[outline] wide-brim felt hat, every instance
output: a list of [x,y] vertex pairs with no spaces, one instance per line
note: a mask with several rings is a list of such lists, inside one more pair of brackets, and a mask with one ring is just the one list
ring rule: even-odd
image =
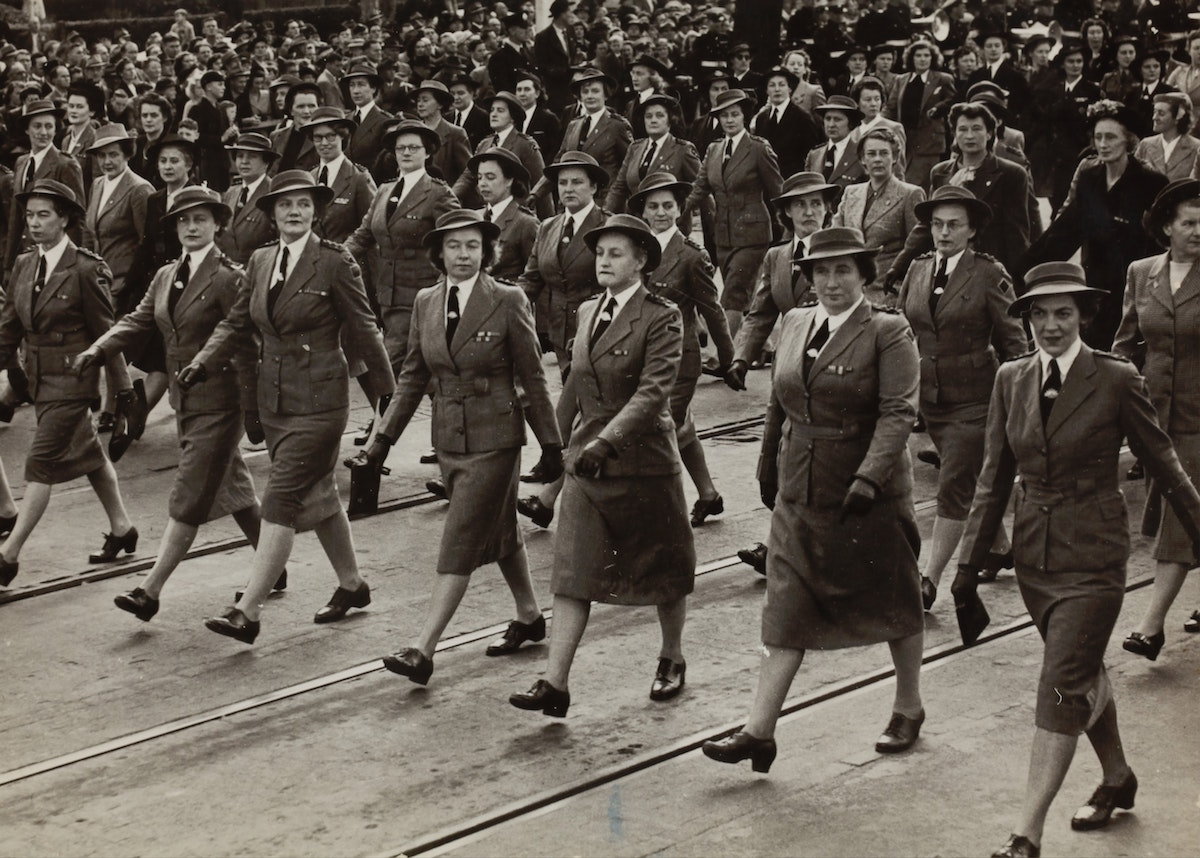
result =
[[827,182],[822,174],[818,172],[803,171],[792,174],[784,181],[779,196],[772,199],[772,203],[781,210],[793,199],[815,193],[821,193],[828,200],[836,198],[842,190],[840,186]]
[[729,70],[723,67],[715,67],[704,70],[699,79],[700,86],[707,87],[717,81],[728,81],[732,79],[732,75]]
[[653,70],[663,77],[669,77],[672,73],[670,69],[659,59],[648,53],[641,53],[629,64],[631,68],[639,65]]
[[271,212],[276,201],[284,195],[295,192],[306,191],[311,193],[318,210],[323,210],[333,198],[334,192],[332,188],[318,182],[308,171],[296,169],[279,173],[272,179],[269,190],[255,201],[256,206],[267,213]]
[[769,81],[772,77],[783,77],[787,82],[790,90],[794,91],[799,84],[800,78],[795,73],[784,67],[780,66],[776,66],[763,73],[764,84]]
[[127,157],[131,157],[134,151],[136,143],[129,133],[125,126],[119,123],[113,123],[99,127],[96,131],[94,141],[86,150],[91,153],[97,153],[105,147],[111,144],[118,144],[125,153]]
[[736,105],[745,104],[751,109],[756,105],[755,96],[740,89],[730,89],[718,95],[709,111],[709,116],[717,116],[723,111]]
[[414,100],[419,93],[424,92],[428,92],[432,95],[444,106],[452,103],[453,99],[446,84],[441,81],[433,79],[426,79],[417,87],[412,91],[411,95]]
[[[1162,246],[1168,246],[1169,242],[1162,229],[1171,221],[1179,204],[1185,202],[1194,202],[1200,205],[1200,179],[1184,178],[1171,182],[1158,193],[1143,219],[1143,224],[1148,234]],[[1181,94],[1185,99],[1187,94]]]
[[1018,317],[1028,312],[1035,300],[1042,297],[1073,294],[1094,295],[1097,299],[1109,295],[1106,291],[1086,286],[1086,276],[1081,265],[1069,262],[1049,262],[1032,267],[1025,275],[1026,291],[1009,306],[1008,311],[1010,316]]
[[336,128],[340,126],[352,134],[357,126],[353,119],[340,108],[331,106],[317,108],[308,123],[302,125],[300,130],[310,136],[318,125],[328,125]]
[[503,101],[507,106],[515,124],[520,125],[524,122],[526,115],[526,111],[514,94],[506,91],[499,91],[486,100],[490,111],[490,106],[496,101]]
[[1057,43],[1057,39],[1045,34],[1036,34],[1029,38],[1023,47],[1023,51],[1030,56],[1041,44],[1046,44],[1052,49]]
[[419,135],[425,143],[428,155],[434,153],[441,146],[441,138],[439,134],[420,120],[405,118],[388,128],[384,133],[381,140],[381,148],[386,149],[394,147],[396,139],[402,134],[411,133]]
[[531,177],[527,169],[514,152],[502,147],[492,147],[474,155],[467,161],[467,168],[473,173],[477,174],[479,165],[483,162],[489,160],[500,162],[507,168],[507,175],[522,182],[528,187]]
[[378,89],[382,86],[382,81],[377,69],[373,64],[363,61],[357,61],[339,79],[339,83],[342,88],[347,88],[348,83],[351,79],[359,77],[367,79],[374,88]]
[[1061,47],[1051,60],[1051,65],[1061,66],[1067,56],[1077,53],[1082,53],[1086,58],[1087,50],[1086,44],[1081,38],[1070,38],[1064,37]]
[[244,132],[239,134],[234,143],[224,147],[228,152],[246,151],[260,154],[270,161],[281,157],[280,153],[273,149],[269,137],[264,134],[253,132]]
[[845,113],[853,121],[860,121],[863,117],[863,113],[854,101],[848,96],[835,95],[830,97],[824,104],[812,108],[814,113],[824,113],[830,111],[839,111]]
[[314,81],[299,80],[289,86],[284,101],[284,110],[290,116],[292,108],[296,96],[303,93],[310,93],[316,95],[319,103],[323,95],[319,85]]
[[930,224],[933,213],[939,205],[946,204],[962,205],[969,211],[972,222],[976,229],[981,229],[987,225],[993,216],[992,208],[984,201],[979,199],[968,188],[952,185],[945,185],[936,189],[928,199],[916,204],[914,208],[917,218],[925,224]]
[[570,90],[577,94],[583,84],[597,80],[603,82],[610,91],[616,89],[617,85],[616,81],[610,76],[601,70],[594,68],[585,68],[575,73],[570,83]]
[[499,225],[484,219],[482,214],[476,210],[466,209],[457,209],[446,213],[436,219],[435,228],[426,233],[422,240],[423,245],[430,249],[441,241],[444,235],[454,230],[466,228],[478,228],[483,236],[484,240],[495,240],[501,232]]
[[863,234],[859,229],[847,227],[831,227],[814,232],[808,239],[808,253],[800,261],[804,263],[811,263],[819,260],[849,256],[874,258],[880,248],[867,248]]
[[193,166],[199,165],[199,150],[197,142],[188,140],[175,134],[169,134],[161,137],[145,150],[147,163],[153,164],[157,162],[159,155],[164,148],[170,147],[177,148],[188,153],[192,157]]
[[291,87],[301,82],[300,78],[296,75],[292,74],[286,74],[275,78],[268,83],[268,89],[272,91],[282,87]]
[[559,159],[544,167],[544,175],[549,176],[551,182],[557,182],[557,174],[560,170],[568,168],[579,168],[585,170],[601,187],[608,184],[610,177],[608,173],[597,161],[593,156],[578,150],[566,151]]
[[665,171],[660,171],[647,175],[639,184],[637,192],[630,196],[628,203],[628,209],[632,212],[637,213],[643,211],[645,202],[651,193],[665,190],[670,191],[682,205],[693,189],[692,183],[680,180],[672,173]]
[[594,253],[599,239],[607,234],[616,232],[627,236],[647,253],[647,261],[642,270],[644,274],[652,271],[661,263],[662,251],[660,243],[646,222],[631,214],[616,214],[610,216],[603,225],[592,229],[584,234],[584,240],[589,249]]
[[76,197],[74,191],[61,182],[49,179],[36,179],[27,189],[20,193],[16,194],[16,200],[23,205],[33,196],[40,196],[51,197],[59,200],[71,208],[77,217],[83,217],[85,213],[83,205]]
[[22,126],[26,126],[33,117],[39,115],[54,115],[61,121],[65,111],[52,100],[46,99],[37,99],[22,105],[20,119]]
[[670,114],[681,109],[680,103],[676,99],[669,95],[662,93],[656,93],[643,101],[635,103],[634,109],[640,116],[649,106],[663,106]]
[[191,185],[182,189],[176,194],[175,199],[170,209],[159,220],[166,226],[185,211],[201,207],[208,207],[212,211],[219,226],[229,222],[232,216],[232,209],[223,202],[220,193],[205,186]]

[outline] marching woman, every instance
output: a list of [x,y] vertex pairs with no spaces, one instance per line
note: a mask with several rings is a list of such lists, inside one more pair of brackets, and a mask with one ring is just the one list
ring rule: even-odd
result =
[[[60,182],[40,178],[15,197],[24,212],[24,222],[36,249],[20,255],[11,272],[0,320],[0,365],[5,365],[23,341],[38,424],[26,460],[26,491],[16,523],[0,550],[0,586],[7,586],[17,574],[19,552],[48,507],[52,486],[86,476],[104,507],[111,529],[100,552],[89,556],[89,563],[110,562],[122,551],[133,553],[139,535],[127,516],[114,468],[101,448],[89,415],[89,404],[99,397],[99,367],[92,367],[77,376],[71,369],[71,359],[112,326],[114,317],[110,292],[111,274],[102,257],[74,245],[65,232],[83,220],[84,210],[73,191]],[[108,377],[117,389],[118,428],[134,398],[124,358],[118,353],[108,363]]]
[[424,686],[432,674],[434,649],[465,593],[472,572],[483,565],[497,563],[513,595],[517,614],[502,639],[487,650],[489,656],[511,654],[526,640],[543,640],[547,629],[534,594],[526,551],[517,524],[516,502],[526,413],[543,450],[541,470],[553,480],[562,473],[562,443],[541,364],[541,354],[529,304],[520,288],[496,282],[481,269],[493,253],[500,228],[475,211],[459,210],[443,215],[425,239],[433,263],[445,277],[417,297],[408,352],[393,397],[365,458],[380,467],[391,445],[402,435],[431,382],[435,391],[433,432],[442,478],[450,503],[438,560],[437,577],[432,603],[416,645],[384,658],[386,668]]
[[701,526],[707,517],[724,512],[723,499],[714,485],[696,429],[690,407],[701,372],[701,349],[697,330],[702,316],[717,353],[717,373],[722,376],[733,361],[733,344],[713,279],[714,268],[707,254],[679,229],[677,222],[692,185],[665,171],[647,175],[629,202],[630,212],[648,223],[662,250],[662,258],[652,275],[646,278],[646,287],[651,293],[672,301],[679,309],[683,318],[683,351],[675,383],[670,396],[670,411],[675,425],[680,457],[699,493],[691,514],[691,526]]
[[1026,316],[1038,347],[1031,355],[1000,365],[988,413],[985,460],[967,527],[975,539],[964,542],[961,566],[952,589],[957,602],[966,603],[1007,508],[1017,474],[1013,550],[1020,593],[1045,643],[1027,785],[1019,824],[994,857],[1038,856],[1047,812],[1067,773],[1081,733],[1086,733],[1103,767],[1103,782],[1070,821],[1074,830],[1091,830],[1106,826],[1115,808],[1133,808],[1138,783],[1124,756],[1112,690],[1102,660],[1123,601],[1130,544],[1126,508],[1120,489],[1119,455],[1125,438],[1174,510],[1193,548],[1200,540],[1200,498],[1182,467],[1167,434],[1160,428],[1145,384],[1130,361],[1086,346],[1080,332],[1096,316],[1098,300],[1113,300],[1103,291],[1088,287],[1083,268],[1070,262],[1050,262],[1031,268],[1025,278],[1027,291],[1010,306],[1009,313]]
[[748,111],[754,100],[741,90],[732,89],[719,95],[710,112],[719,119],[724,136],[709,145],[694,187],[685,205],[686,210],[693,210],[711,195],[715,203],[715,226],[716,260],[721,270],[724,285],[721,298],[731,334],[736,336],[744,312],[748,307],[760,266],[772,239],[772,222],[769,201],[781,194],[782,180],[775,152],[765,140],[747,132]]
[[887,641],[895,668],[896,687],[892,718],[875,746],[879,753],[901,752],[914,745],[925,717],[919,686],[924,626],[917,566],[919,540],[912,497],[912,470],[906,444],[918,411],[919,359],[910,328],[902,316],[873,308],[864,298],[864,287],[875,279],[874,254],[856,228],[830,228],[813,233],[801,265],[819,297],[816,307],[792,309],[783,319],[758,473],[762,500],[773,511],[767,563],[767,596],[762,615],[763,652],[756,697],[745,727],[728,738],[704,743],[704,755],[727,764],[750,759],[755,771],[767,772],[776,754],[775,725],[793,679],[808,649],[836,649]]
[[320,162],[311,172],[317,182],[334,190],[333,199],[321,218],[319,226],[321,237],[341,244],[359,226],[369,210],[377,190],[376,184],[365,167],[352,162],[345,153],[345,148],[355,129],[355,124],[341,109],[333,107],[320,107],[314,112],[310,121],[302,129],[312,140]]
[[484,258],[485,268],[493,277],[515,283],[524,271],[533,249],[538,227],[538,219],[515,202],[528,194],[530,178],[523,164],[509,149],[495,148],[471,158],[467,166],[476,176],[476,186],[485,205],[479,212],[487,222],[493,223],[499,228],[494,256]]
[[[916,216],[929,229],[936,249],[915,259],[901,287],[897,304],[912,326],[920,356],[921,376],[920,412],[942,463],[938,472],[937,507],[927,562],[920,582],[925,610],[932,607],[941,575],[962,538],[977,479],[983,463],[984,434],[993,383],[998,363],[1026,353],[1027,340],[1020,322],[1007,313],[1015,297],[1011,279],[1001,263],[972,249],[972,239],[986,228],[993,210],[968,189],[948,184],[936,190],[930,200],[916,204]],[[988,555],[984,570],[988,576],[1011,566],[1007,536],[1002,527],[997,530],[998,550]]]
[[[1170,436],[1182,464],[1194,484],[1200,480],[1200,377],[1197,373],[1200,346],[1200,180],[1184,179],[1172,183],[1159,194],[1147,216],[1147,228],[1152,236],[1169,247],[1167,253],[1137,261],[1129,267],[1122,320],[1112,350],[1143,365],[1143,373],[1160,422]],[[1159,533],[1154,555],[1157,562],[1152,597],[1140,624],[1123,642],[1124,649],[1155,661],[1165,641],[1164,620],[1190,569],[1196,566],[1189,535],[1173,511],[1150,502],[1144,524]],[[1186,632],[1200,632],[1200,610],[1195,610],[1183,626]]]
[[626,212],[630,197],[640,189],[642,183],[650,173],[669,173],[679,180],[690,184],[695,181],[700,169],[700,158],[695,146],[689,141],[676,138],[671,132],[672,121],[681,115],[680,104],[668,95],[655,94],[631,106],[637,117],[636,124],[644,128],[645,134],[634,141],[627,151],[624,159],[607,194],[606,208],[616,213]]
[[250,644],[257,638],[262,602],[284,569],[298,529],[314,529],[340,583],[329,603],[315,614],[315,623],[339,621],[350,610],[370,604],[370,590],[359,574],[349,522],[337,493],[334,471],[348,417],[349,370],[338,333],[367,364],[374,388],[390,394],[395,387],[391,368],[357,266],[349,252],[312,234],[315,221],[332,198],[333,190],[318,184],[306,170],[280,172],[256,204],[271,215],[281,238],[252,254],[236,304],[192,361],[180,371],[179,384],[186,388],[210,378],[255,335],[261,338],[257,378],[257,409],[245,412],[247,435],[253,441],[265,437],[272,467],[262,502],[262,526],[250,581],[235,605],[205,623],[210,630]]
[[181,455],[168,506],[168,519],[155,564],[141,585],[114,598],[116,606],[147,622],[158,612],[161,589],[192,545],[200,525],[230,513],[253,546],[258,542],[261,518],[252,480],[237,446],[243,434],[242,403],[239,372],[253,371],[254,349],[246,340],[236,366],[227,361],[216,365],[207,383],[184,390],[175,375],[188,364],[232,308],[242,284],[242,269],[215,247],[216,233],[228,224],[232,214],[217,192],[193,185],[178,194],[164,221],[177,232],[183,251],[179,260],[161,267],[138,307],[75,359],[79,371],[102,364],[157,328],[166,344],[171,403],[175,410]]

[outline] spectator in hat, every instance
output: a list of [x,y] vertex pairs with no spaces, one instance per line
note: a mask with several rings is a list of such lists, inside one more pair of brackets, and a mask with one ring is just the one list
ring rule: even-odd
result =
[[[452,103],[452,97],[444,84],[440,81],[431,79],[424,82],[413,91],[411,96],[417,118],[438,134],[441,144],[429,159],[428,168],[436,171],[437,176],[448,181],[455,181],[465,169],[471,153],[468,137],[463,129],[453,125],[444,118],[442,111]],[[377,160],[373,173],[383,176],[385,181],[395,175],[395,156],[385,150]],[[388,127],[394,127],[394,120]]]
[[1126,99],[1126,103],[1140,113],[1145,127],[1151,126],[1154,101],[1156,96],[1161,93],[1177,92],[1176,88],[1164,82],[1165,72],[1170,63],[1170,51],[1165,49],[1149,49],[1140,56],[1137,66],[1139,74],[1139,83]]
[[886,111],[888,118],[902,123],[906,132],[906,180],[913,185],[926,186],[931,168],[944,158],[947,149],[944,118],[946,112],[956,99],[956,89],[953,79],[947,73],[933,69],[933,64],[941,59],[931,42],[922,40],[909,45],[905,52],[905,65],[910,71],[899,76],[890,95]]
[[[189,19],[189,13],[187,9],[179,8],[173,12],[173,23],[171,24],[169,36],[174,36],[175,41],[190,45],[196,38],[195,29]],[[168,38],[164,37],[164,45]]]
[[525,112],[525,119],[518,129],[534,139],[544,159],[550,153],[557,152],[561,142],[562,126],[555,112],[544,103],[545,94],[542,79],[532,71],[522,70],[517,73],[517,84],[514,94]]
[[[1066,41],[1054,60],[1061,70],[1061,75],[1055,84],[1042,89],[1033,103],[1033,109],[1038,125],[1048,131],[1046,157],[1033,161],[1035,170],[1040,162],[1047,171],[1048,194],[1053,212],[1057,212],[1066,200],[1081,151],[1089,145],[1088,114],[1089,106],[1101,99],[1099,86],[1083,77],[1085,50],[1084,45],[1077,41]],[[1035,171],[1035,187],[1038,180]]]
[[319,56],[318,63],[321,70],[316,81],[322,92],[322,103],[326,106],[345,107],[339,80],[343,73],[344,56],[334,49],[329,49]]
[[[566,108],[571,101],[570,83],[577,45],[572,24],[571,0],[553,0],[549,8],[550,24],[535,36],[533,46],[533,61],[545,86],[547,103],[551,111],[557,113]],[[520,82],[515,80],[514,87]]]
[[750,123],[750,130],[768,141],[778,156],[781,175],[788,176],[803,170],[807,152],[819,144],[823,134],[811,116],[795,106],[790,97],[798,84],[798,79],[787,69],[776,67],[763,74],[767,102]]
[[452,106],[444,115],[451,124],[463,129],[466,134],[472,150],[476,149],[483,137],[490,133],[490,121],[488,112],[475,103],[475,95],[479,85],[469,75],[458,74],[445,84],[452,98]]
[[646,129],[642,124],[641,107],[649,98],[661,94],[667,94],[666,80],[670,73],[669,69],[656,58],[644,52],[630,64],[629,71],[632,88],[630,98],[623,115],[630,122],[634,139],[638,139],[646,136]]
[[301,129],[311,120],[313,114],[321,104],[322,89],[313,82],[296,81],[288,86],[283,104],[283,113],[290,121],[279,129],[271,133],[272,146],[282,156],[272,167],[272,172],[295,169],[310,170],[315,166],[318,159],[311,140]]
[[[1167,83],[1184,93],[1190,98],[1193,104],[1193,115],[1200,115],[1200,29],[1191,31],[1187,35],[1185,45],[1190,62],[1174,69],[1167,77]],[[1193,131],[1194,137],[1197,131],[1194,127]]]
[[753,94],[757,104],[762,104],[765,99],[765,81],[761,74],[751,69],[751,63],[753,52],[749,43],[744,41],[737,41],[731,46],[728,57],[728,65],[731,75],[730,86]]
[[503,21],[505,36],[500,45],[488,59],[487,66],[489,82],[495,92],[503,91],[512,92],[515,87],[517,70],[529,67],[534,60],[525,46],[529,39],[530,23],[524,12],[518,11],[507,16]]
[[842,58],[846,70],[837,76],[831,89],[831,94],[852,95],[853,91],[868,75],[868,52],[865,46],[856,44],[849,47]]
[[225,112],[219,105],[225,93],[226,84],[224,76],[219,71],[207,71],[202,76],[200,82],[203,98],[190,110],[189,117],[196,121],[199,133],[198,146],[200,159],[199,170],[200,181],[218,192],[224,191],[229,186],[230,164],[223,146],[230,134],[236,134],[236,130],[231,128]]
[[1159,93],[1154,97],[1151,121],[1155,134],[1140,140],[1133,156],[1152,169],[1164,174],[1170,183],[1185,178],[1200,177],[1200,141],[1190,135],[1194,120],[1191,101],[1182,92]]
[[967,86],[986,80],[992,82],[1005,91],[1009,103],[1023,108],[1029,97],[1029,83],[1022,71],[1018,69],[1006,53],[1006,38],[1003,32],[987,31],[978,38],[983,54],[983,64],[968,77]]

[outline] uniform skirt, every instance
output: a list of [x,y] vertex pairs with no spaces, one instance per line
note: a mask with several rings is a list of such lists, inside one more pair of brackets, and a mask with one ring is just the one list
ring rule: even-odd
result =
[[477,568],[512,555],[524,545],[518,526],[516,506],[520,471],[520,447],[481,453],[458,454],[438,449],[438,461],[449,499],[449,507],[439,552],[438,569],[439,574],[469,575]]
[[728,311],[744,312],[748,309],[761,266],[769,246],[764,244],[735,247],[718,247],[719,266],[722,274],[723,289],[720,298],[721,306]]
[[767,595],[762,617],[762,641],[766,645],[792,649],[835,649],[901,639],[923,631],[924,625],[917,560],[920,542],[911,498],[879,499],[865,516],[851,516],[839,523],[839,508],[820,509],[786,500],[780,495],[773,515],[768,546]]
[[[1192,552],[1192,541],[1180,523],[1173,508],[1168,504],[1162,503],[1159,497],[1161,509],[1161,523],[1157,542],[1153,555],[1156,560],[1164,562],[1178,563],[1190,568],[1195,567],[1196,561]],[[1182,466],[1193,483],[1200,483],[1200,434],[1182,434],[1170,436]]]
[[179,464],[169,501],[169,514],[172,519],[189,525],[196,526],[255,505],[257,501],[251,476],[238,448],[243,431],[241,411],[176,414],[181,453]]
[[348,406],[330,411],[297,415],[281,415],[265,409],[260,414],[271,462],[271,470],[262,502],[262,519],[299,530],[309,529],[342,510],[334,474],[340,450],[341,438],[348,421]]
[[52,485],[67,482],[97,471],[108,462],[92,424],[88,400],[62,400],[35,403],[36,429],[26,460],[25,481]]
[[567,474],[563,488],[551,588],[553,594],[582,600],[629,605],[665,605],[687,595],[694,588],[695,550],[680,475],[586,479]]
[[965,521],[969,513],[979,475],[983,465],[988,402],[977,403],[951,407],[922,404],[921,413],[926,423],[928,433],[941,459],[937,489],[937,515],[948,520]]
[[1124,566],[1089,572],[1040,571],[1017,565],[1016,576],[1024,602],[1045,643],[1042,668],[1038,686],[1035,722],[1038,727],[1056,733],[1075,735],[1082,733],[1106,703],[1103,656],[1122,606],[1126,573]]

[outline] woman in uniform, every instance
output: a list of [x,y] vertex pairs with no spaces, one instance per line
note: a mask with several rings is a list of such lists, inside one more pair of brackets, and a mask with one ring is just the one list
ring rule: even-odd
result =
[[[637,192],[648,175],[652,173],[669,173],[682,182],[693,183],[700,171],[700,158],[695,146],[689,141],[676,138],[671,132],[673,118],[681,116],[679,102],[667,95],[656,94],[633,105],[637,118],[636,124],[641,126],[646,133],[632,142],[606,196],[606,209],[618,213],[626,211],[630,196]],[[689,225],[684,223],[685,232],[690,232]]]
[[494,255],[485,258],[485,268],[492,277],[509,282],[515,283],[524,271],[533,250],[538,228],[538,220],[515,201],[528,195],[529,176],[519,159],[507,149],[495,148],[470,158],[467,169],[475,173],[478,192],[485,205],[479,210],[485,221],[493,223],[499,228]]
[[881,753],[901,752],[914,745],[925,717],[919,686],[924,626],[916,558],[920,543],[912,498],[912,471],[906,443],[917,415],[920,360],[908,325],[902,316],[873,308],[865,299],[864,288],[875,279],[874,251],[867,249],[858,229],[830,228],[813,233],[801,265],[820,301],[815,307],[792,310],[783,319],[758,475],[763,503],[773,510],[767,565],[767,597],[762,616],[763,651],[756,697],[746,727],[727,738],[703,744],[705,756],[731,764],[750,758],[754,771],[767,772],[776,755],[775,724],[793,679],[808,649],[836,649],[888,641],[897,678],[892,717],[875,747]]
[[1002,858],[1038,855],[1047,812],[1068,771],[1080,733],[1086,733],[1102,765],[1103,782],[1070,821],[1074,830],[1092,830],[1107,824],[1115,808],[1133,808],[1138,783],[1124,756],[1111,685],[1103,667],[1103,656],[1122,605],[1130,546],[1126,507],[1120,491],[1119,456],[1124,438],[1155,480],[1157,488],[1174,509],[1193,547],[1200,539],[1200,498],[1157,420],[1145,383],[1130,361],[1086,346],[1079,334],[1096,315],[1097,300],[1113,300],[1105,292],[1088,287],[1083,268],[1067,261],[1034,266],[1026,275],[1026,292],[1010,306],[1010,314],[1026,315],[1038,349],[1027,357],[1003,364],[998,372],[989,409],[985,458],[967,528],[975,537],[963,543],[963,563],[952,587],[957,602],[965,602],[993,542],[1019,474],[1013,531],[1013,549],[1021,595],[1045,643],[1027,785],[1020,821],[1006,844],[993,854]]
[[297,530],[314,529],[340,583],[329,603],[315,614],[315,623],[338,621],[352,608],[366,607],[371,592],[359,574],[349,522],[337,493],[334,472],[348,417],[348,365],[339,340],[346,340],[367,365],[373,387],[390,395],[395,386],[392,372],[357,266],[349,252],[313,235],[314,224],[332,197],[331,189],[317,184],[306,170],[280,172],[256,205],[271,214],[281,238],[252,254],[236,305],[178,378],[184,388],[211,377],[255,335],[261,338],[257,378],[257,410],[246,411],[247,436],[253,441],[265,437],[272,467],[262,504],[262,526],[250,581],[236,605],[205,622],[209,630],[252,644],[259,631],[262,602],[286,566]]
[[701,526],[707,517],[724,512],[724,503],[713,482],[695,426],[690,407],[701,372],[701,349],[698,332],[701,315],[717,352],[717,374],[723,376],[733,359],[733,344],[713,279],[714,268],[706,252],[683,233],[677,225],[683,206],[693,186],[666,171],[646,176],[639,190],[629,201],[630,212],[648,223],[662,250],[662,258],[652,275],[646,278],[646,287],[651,293],[671,301],[679,308],[683,318],[683,351],[675,383],[670,395],[670,408],[681,459],[699,493],[691,514],[692,527]]
[[[110,527],[101,552],[89,556],[89,562],[112,562],[120,551],[135,552],[139,534],[126,513],[115,470],[101,448],[89,414],[90,403],[99,397],[99,367],[93,367],[77,376],[71,369],[71,359],[112,326],[114,317],[110,292],[111,274],[104,260],[93,252],[77,247],[65,233],[84,218],[84,210],[73,191],[60,182],[39,178],[15,198],[24,211],[26,228],[36,248],[19,256],[9,277],[0,323],[0,365],[6,365],[23,341],[38,424],[26,459],[26,489],[17,521],[0,549],[0,586],[7,586],[17,574],[19,552],[45,512],[54,485],[86,476],[104,507]],[[123,356],[117,354],[108,363],[108,377],[117,390],[118,424],[135,398]]]
[[[1193,483],[1200,482],[1200,262],[1200,180],[1184,179],[1172,183],[1159,194],[1146,218],[1147,229],[1156,240],[1167,245],[1168,252],[1132,263],[1128,272],[1122,321],[1112,349],[1141,365],[1160,422],[1169,435],[1182,463]],[[1145,525],[1159,536],[1154,553],[1157,562],[1152,598],[1136,630],[1123,641],[1124,649],[1155,661],[1165,641],[1164,625],[1166,614],[1179,592],[1189,570],[1197,565],[1189,535],[1174,512],[1155,502],[1148,504]],[[1200,610],[1195,610],[1183,626],[1186,632],[1200,632]],[[1152,485],[1151,498],[1157,502],[1156,490]]]
[[559,404],[560,426],[573,426],[566,458],[567,476],[551,587],[555,600],[547,674],[526,692],[511,695],[512,706],[564,718],[570,703],[569,675],[575,653],[586,628],[592,602],[656,606],[662,634],[659,662],[650,691],[651,700],[664,701],[677,696],[684,686],[686,665],[681,647],[687,596],[694,587],[695,550],[685,502],[669,399],[682,353],[682,322],[677,307],[647,290],[642,283],[660,261],[662,247],[643,221],[622,213],[586,235],[604,293],[584,303],[580,311],[580,336],[575,337],[573,368],[565,383]]
[[383,659],[386,668],[424,686],[432,674],[434,650],[463,597],[474,569],[497,562],[516,603],[517,619],[511,622],[503,640],[488,648],[488,656],[511,654],[526,640],[541,641],[547,632],[530,579],[528,559],[517,523],[516,502],[526,412],[543,451],[541,469],[552,480],[562,472],[562,443],[541,364],[541,354],[528,302],[520,288],[496,282],[481,269],[494,250],[500,228],[475,211],[459,210],[443,215],[425,240],[432,262],[445,276],[438,284],[421,292],[416,301],[409,352],[397,383],[397,393],[385,413],[366,459],[378,467],[408,424],[431,382],[435,392],[433,430],[442,478],[450,503],[439,555],[437,582],[425,624],[415,645]]
[[267,176],[268,168],[280,155],[271,148],[270,140],[263,134],[251,132],[239,135],[234,144],[225,147],[231,154],[235,170],[240,181],[229,188],[223,195],[223,201],[232,213],[230,221],[218,232],[217,246],[227,256],[240,265],[245,265],[253,251],[273,238],[274,234],[268,215],[254,203],[269,190],[270,180]]
[[[929,230],[936,250],[914,260],[901,287],[897,304],[912,326],[921,360],[920,412],[942,463],[938,472],[937,511],[921,585],[924,609],[932,607],[941,575],[961,540],[983,459],[984,433],[993,383],[998,363],[1025,354],[1027,342],[1022,325],[1007,312],[1015,297],[1012,281],[1004,267],[990,257],[973,251],[973,238],[986,228],[993,210],[965,188],[947,185],[937,189],[930,200],[916,204],[916,215]],[[1002,527],[997,532],[998,547],[984,563],[988,575],[1012,566],[1007,535]]]
[[[147,622],[158,612],[161,589],[192,545],[200,525],[230,513],[253,546],[258,542],[261,518],[251,476],[238,448],[243,431],[240,373],[253,372],[254,349],[247,340],[235,366],[230,360],[216,365],[207,383],[183,390],[175,377],[192,359],[233,306],[243,281],[241,268],[214,246],[218,230],[227,226],[232,213],[216,191],[192,185],[179,193],[165,218],[167,228],[174,229],[183,249],[180,259],[161,267],[138,307],[76,358],[76,365],[81,371],[105,362],[156,328],[166,343],[171,403],[175,410],[181,455],[168,505],[168,518],[154,566],[141,585],[114,598],[116,606]],[[287,586],[285,580],[276,582],[276,590]]]
[[721,298],[731,334],[735,336],[749,302],[760,266],[772,239],[772,225],[769,201],[780,194],[782,183],[776,155],[766,141],[746,132],[747,113],[754,100],[741,90],[731,89],[719,96],[711,111],[720,121],[725,136],[710,144],[694,187],[684,208],[692,211],[710,196],[715,202],[715,223],[716,260],[721,270],[724,285]]
[[319,228],[321,237],[341,244],[361,224],[369,209],[377,191],[376,185],[366,168],[351,161],[345,154],[345,148],[355,128],[353,120],[346,117],[341,108],[321,107],[314,112],[310,121],[302,129],[312,140],[320,162],[310,171],[317,182],[333,189],[333,199],[321,218]]

